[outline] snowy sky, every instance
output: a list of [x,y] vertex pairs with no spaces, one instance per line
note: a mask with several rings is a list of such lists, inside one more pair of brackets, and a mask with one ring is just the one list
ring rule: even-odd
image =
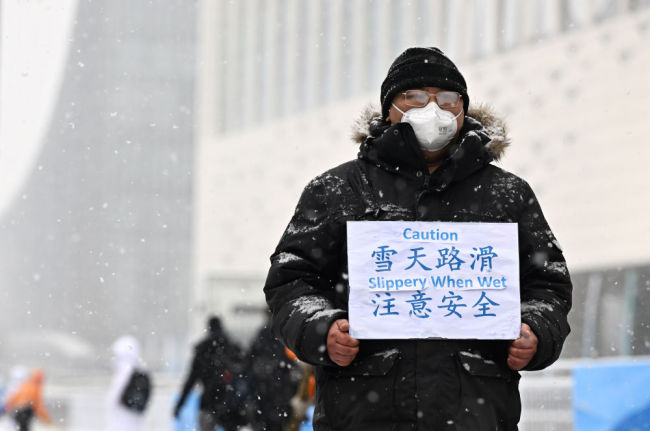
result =
[[48,127],[52,107],[59,89],[69,45],[69,40],[78,0],[3,0],[0,4],[0,156],[0,170],[2,177],[0,184],[0,215],[20,190],[21,186],[33,168],[43,136]]

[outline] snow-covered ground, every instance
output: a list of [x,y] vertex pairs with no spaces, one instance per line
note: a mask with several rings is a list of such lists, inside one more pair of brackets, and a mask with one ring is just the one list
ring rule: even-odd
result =
[[[561,361],[545,372],[524,373],[521,384],[523,414],[520,426],[521,431],[570,431],[573,425],[571,395],[572,387],[571,369],[573,361]],[[109,382],[108,378],[98,377],[65,382],[52,381],[46,384],[44,397],[54,422],[50,427],[35,420],[33,431],[59,430],[74,431],[103,431],[105,426],[105,398]],[[181,382],[176,378],[163,375],[155,375],[153,397],[146,413],[144,431],[157,431],[187,429],[193,428],[174,428],[172,417],[172,406]],[[0,416],[0,431],[13,431],[10,419]]]

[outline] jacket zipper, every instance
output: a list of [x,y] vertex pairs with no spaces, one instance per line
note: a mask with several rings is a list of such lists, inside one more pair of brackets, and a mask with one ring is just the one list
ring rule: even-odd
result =
[[414,211],[414,220],[419,220],[418,210],[421,199],[425,193],[427,193],[429,186],[430,178],[430,174],[426,174],[425,179],[424,177],[423,189],[417,194]]

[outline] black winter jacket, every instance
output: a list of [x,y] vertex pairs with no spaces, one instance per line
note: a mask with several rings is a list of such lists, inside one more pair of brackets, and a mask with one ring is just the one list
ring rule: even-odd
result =
[[190,392],[196,383],[200,383],[202,387],[202,393],[200,403],[200,410],[212,413],[221,420],[227,413],[226,400],[226,393],[227,377],[223,376],[229,373],[230,365],[239,357],[237,349],[229,340],[225,333],[221,331],[214,331],[196,345],[190,371],[186,379],[177,404],[177,408],[183,405]]
[[361,143],[358,159],[341,165],[317,177],[306,186],[292,218],[273,255],[265,289],[267,301],[273,312],[275,334],[303,360],[316,365],[317,390],[314,430],[467,430],[516,430],[520,415],[519,374],[506,365],[508,341],[426,339],[418,340],[361,340],[359,354],[349,367],[339,367],[330,360],[326,351],[326,335],[332,323],[339,318],[347,318],[348,285],[347,281],[346,220],[458,221],[463,222],[518,222],[522,321],[530,326],[538,338],[538,350],[526,370],[542,369],[557,360],[569,329],[567,315],[571,306],[571,282],[561,250],[544,217],[534,193],[525,181],[493,165],[508,144],[502,123],[485,109],[467,114],[457,143],[453,144],[448,158],[430,175],[410,124],[402,123],[390,126],[380,119],[368,120],[368,133],[359,135]]
[[284,347],[272,334],[270,323],[262,327],[255,338],[248,355],[251,362],[250,375],[253,379],[255,392],[254,401],[256,401],[253,429],[268,431],[280,431],[284,429],[291,416],[290,400],[296,393],[299,382],[302,376],[302,370],[290,361],[286,355]]

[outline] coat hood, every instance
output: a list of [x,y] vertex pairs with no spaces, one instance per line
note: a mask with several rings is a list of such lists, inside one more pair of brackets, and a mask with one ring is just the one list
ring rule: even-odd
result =
[[[506,149],[510,144],[510,139],[507,133],[507,127],[503,119],[496,115],[492,108],[484,104],[476,106],[472,105],[465,117],[466,124],[472,125],[472,129],[481,129],[489,138],[485,146],[493,161],[498,161],[503,155]],[[352,133],[352,137],[353,141],[359,144],[363,143],[367,137],[378,137],[386,128],[390,126],[381,116],[379,108],[373,104],[368,104],[354,123]]]

